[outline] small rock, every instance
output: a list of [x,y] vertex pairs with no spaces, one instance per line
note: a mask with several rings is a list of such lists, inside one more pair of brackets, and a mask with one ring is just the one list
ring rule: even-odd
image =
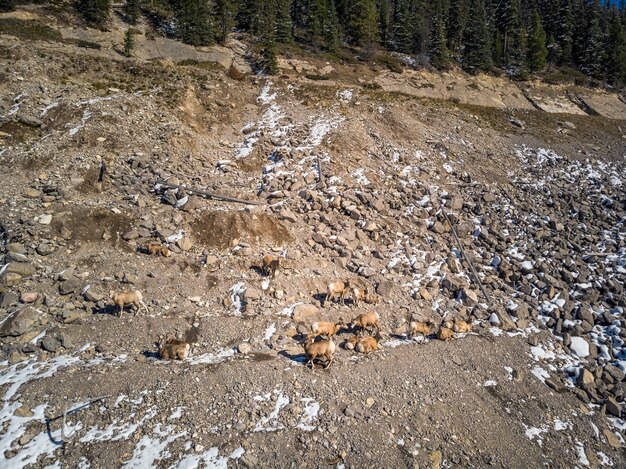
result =
[[15,411],[13,415],[19,417],[32,417],[35,415],[34,414],[31,409],[26,406],[23,405],[18,408]]
[[237,346],[238,353],[245,354],[251,353],[252,347],[249,343],[245,342],[243,342]]
[[20,301],[23,303],[32,303],[36,301],[38,297],[39,296],[37,292],[23,292],[20,297]]
[[52,215],[50,214],[46,214],[39,216],[37,220],[39,224],[44,225],[48,225],[51,223],[52,219]]
[[373,406],[375,402],[376,401],[372,398],[370,397],[366,399],[366,405],[368,408]]
[[47,243],[41,243],[36,247],[36,251],[39,255],[44,256],[50,255],[51,254],[55,251],[55,247],[51,244]]
[[22,262],[12,262],[7,266],[6,273],[13,273],[18,274],[22,277],[28,277],[32,275],[37,271],[36,267],[32,263]]
[[593,375],[589,370],[585,369],[583,369],[583,371],[579,379],[583,387],[587,387],[592,386],[595,384],[595,379]]
[[83,295],[84,299],[88,301],[96,303],[104,299],[104,295],[100,293],[96,292],[91,289],[88,289]]
[[609,445],[614,448],[619,449],[622,447],[620,439],[610,430],[608,429],[602,429],[603,433]]
[[17,303],[18,299],[17,295],[15,293],[11,292],[7,292],[1,295],[0,296],[0,308],[5,309],[7,309],[11,306]]
[[622,408],[620,403],[618,403],[616,399],[612,397],[610,397],[606,400],[606,404],[605,402],[607,412],[616,417],[621,417]]
[[176,244],[180,249],[184,251],[188,251],[192,249],[193,245],[193,244],[192,240],[188,237],[183,237],[182,239],[178,240]]
[[122,239],[123,239],[127,241],[138,239],[140,235],[138,231],[137,230],[133,230],[123,234]]
[[5,321],[0,328],[0,337],[13,336],[19,336],[29,331],[39,319],[39,312],[30,306],[29,306],[16,312],[10,316]]
[[18,243],[9,243],[6,247],[7,251],[11,253],[15,253],[24,255],[27,254],[27,250],[22,244]]
[[81,283],[80,279],[72,278],[59,284],[59,293],[62,295],[68,295],[73,293],[81,289]]

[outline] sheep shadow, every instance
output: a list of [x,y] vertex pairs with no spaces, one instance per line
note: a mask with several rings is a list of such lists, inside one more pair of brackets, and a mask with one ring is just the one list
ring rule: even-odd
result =
[[158,352],[156,351],[152,351],[146,350],[142,352],[143,356],[149,359],[157,359],[157,361],[160,357]]
[[[95,305],[92,308],[92,314],[99,314],[110,315],[115,317],[119,316],[119,308],[115,305],[109,304],[102,307]],[[127,313],[134,314],[126,307],[124,312]]]
[[266,277],[265,273],[262,268],[257,265],[252,265],[248,268],[251,270],[252,270],[260,276],[265,277]]
[[322,307],[326,307],[326,293],[316,293],[312,295],[312,296],[315,301],[319,302]]
[[295,354],[288,352],[290,351],[283,350],[278,353],[278,355],[282,356],[290,360],[304,365],[306,361],[306,355],[303,353]]

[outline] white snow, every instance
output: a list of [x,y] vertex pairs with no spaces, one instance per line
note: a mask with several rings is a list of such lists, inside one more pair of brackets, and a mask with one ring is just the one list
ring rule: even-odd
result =
[[261,418],[257,423],[253,431],[256,432],[261,432],[259,431],[267,432],[276,431],[284,428],[284,426],[278,422],[278,417],[281,410],[290,403],[290,399],[281,392],[276,392],[277,396],[274,410],[268,415]]
[[306,431],[311,431],[315,430],[316,426],[310,424],[316,420],[320,409],[320,404],[312,398],[302,398],[301,400],[305,405],[303,413],[297,426],[300,429]]
[[244,282],[239,282],[231,287],[230,292],[230,299],[235,311],[235,315],[241,315],[243,310],[244,302],[244,296],[246,289]]
[[223,349],[216,353],[207,353],[203,354],[193,357],[188,357],[185,361],[192,365],[205,364],[215,364],[220,363],[234,356],[237,352],[236,348],[233,347],[228,349]]
[[538,366],[535,366],[531,371],[532,374],[536,377],[543,383],[545,383],[545,379],[549,378],[550,376],[548,372],[544,369]]
[[572,429],[572,425],[571,422],[567,421],[562,421],[558,418],[555,418],[554,423],[554,430],[556,431],[560,431],[570,429]]
[[542,434],[547,432],[548,430],[549,429],[545,426],[539,427],[527,427],[525,424],[526,429],[525,433],[528,438],[532,441],[536,439],[539,446],[542,446],[543,441],[541,437]]
[[201,454],[188,454],[182,459],[174,465],[170,466],[170,469],[194,469],[200,467],[205,467],[208,469],[227,469],[229,460],[237,461],[246,451],[241,447],[234,450],[230,455],[223,457],[219,455],[219,450],[217,447],[213,447]]
[[494,380],[488,380],[483,383],[484,388],[485,387],[495,387],[497,384],[498,383]]
[[268,326],[266,330],[263,338],[265,341],[269,341],[276,331],[277,330],[276,325],[277,324],[273,323],[269,326]]
[[584,447],[582,443],[578,441],[576,441],[576,451],[579,458],[579,462],[583,465],[585,466],[589,466],[589,461],[586,455]]
[[157,424],[154,429],[155,436],[144,435],[134,448],[133,454],[130,460],[126,461],[122,467],[136,469],[151,469],[156,466],[157,462],[161,459],[166,448],[171,442],[186,435],[186,431],[177,433],[173,433],[171,425],[161,430],[161,424]]
[[590,353],[589,347],[589,343],[581,337],[575,336],[571,338],[571,342],[570,349],[574,354],[580,358],[586,358]]

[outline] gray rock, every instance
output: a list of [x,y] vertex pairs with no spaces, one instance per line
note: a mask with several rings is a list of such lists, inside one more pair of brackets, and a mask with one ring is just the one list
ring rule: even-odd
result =
[[7,266],[6,273],[13,273],[18,274],[23,277],[28,277],[36,273],[37,270],[34,264],[22,262],[12,262]]
[[7,309],[11,306],[17,303],[18,299],[17,295],[15,293],[11,292],[7,292],[1,295],[0,296],[0,308],[5,309]]
[[61,345],[60,341],[55,338],[50,336],[45,336],[41,344],[42,348],[47,351],[54,353],[59,349]]
[[14,313],[4,322],[0,328],[0,337],[15,336],[19,336],[29,331],[39,320],[39,312],[31,307],[26,307]]
[[36,251],[39,255],[44,256],[51,254],[55,251],[55,247],[51,244],[47,243],[42,243],[37,246]]
[[610,397],[606,400],[606,404],[605,402],[607,412],[617,417],[621,417],[622,408],[622,404],[618,403],[616,399],[612,397]]
[[59,284],[59,293],[62,295],[68,295],[76,292],[80,290],[82,283],[79,279],[72,278]]
[[620,382],[623,381],[626,375],[618,368],[615,366],[611,364],[606,364],[608,365],[605,365],[604,369],[616,382]]
[[23,255],[27,254],[27,249],[20,243],[9,243],[6,248],[8,252],[13,253],[21,254]]
[[381,296],[385,298],[389,297],[389,293],[390,294],[393,287],[393,283],[391,281],[385,280],[381,280],[376,287],[376,293]]
[[309,304],[300,304],[295,306],[293,314],[293,320],[297,322],[313,318],[318,314],[318,309],[315,305]]

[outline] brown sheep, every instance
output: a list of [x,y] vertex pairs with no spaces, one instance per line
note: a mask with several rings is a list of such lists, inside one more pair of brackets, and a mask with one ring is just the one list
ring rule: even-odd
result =
[[160,255],[164,257],[169,257],[171,256],[171,252],[167,247],[160,244],[155,243],[151,243],[145,246],[145,248],[147,253],[151,255]]
[[366,329],[371,326],[375,328],[379,332],[379,325],[380,315],[376,312],[370,312],[366,313],[363,313],[357,316],[353,321],[353,325],[355,329],[362,331]]
[[438,339],[444,341],[452,340],[454,337],[454,332],[450,329],[446,327],[443,327],[439,329],[437,336]]
[[119,307],[119,317],[121,317],[123,312],[124,305],[133,305],[137,308],[134,314],[135,315],[142,305],[146,310],[146,312],[149,312],[147,307],[143,301],[143,297],[141,292],[137,290],[129,292],[117,292],[111,291],[110,296],[111,300]]
[[359,336],[352,336],[350,337],[344,341],[343,346],[345,349],[349,350],[353,350],[359,340]]
[[336,323],[330,322],[316,322],[312,324],[311,329],[314,336],[326,336],[331,337],[338,333],[341,329],[346,327],[346,322],[341,318],[340,321]]
[[328,339],[315,342],[312,337],[308,337],[304,345],[306,359],[305,363],[310,363],[312,369],[315,369],[315,359],[324,358],[326,363],[324,368],[328,368],[332,363],[333,359],[333,355],[336,349],[336,346],[332,339]]
[[262,259],[262,271],[264,275],[271,275],[272,278],[275,278],[275,274],[278,269],[279,265],[279,258],[275,256],[269,255],[265,255]]
[[431,334],[433,329],[433,325],[429,323],[425,322],[410,322],[410,337],[415,337],[418,333],[426,337]]
[[190,344],[184,341],[175,338],[170,334],[164,339],[162,339],[159,344],[159,355],[161,359],[176,359],[183,360],[188,357],[190,349]]
[[347,291],[346,287],[344,282],[340,281],[328,284],[327,289],[326,295],[324,303],[331,301],[337,297],[341,303],[345,305],[345,295]]
[[471,323],[468,322],[461,319],[457,318],[454,323],[454,325],[453,329],[455,333],[468,333],[472,331],[472,327]]
[[361,338],[357,343],[355,348],[357,352],[362,353],[369,353],[373,351],[377,350],[381,348],[379,344],[381,337],[378,333],[376,336],[369,336]]

